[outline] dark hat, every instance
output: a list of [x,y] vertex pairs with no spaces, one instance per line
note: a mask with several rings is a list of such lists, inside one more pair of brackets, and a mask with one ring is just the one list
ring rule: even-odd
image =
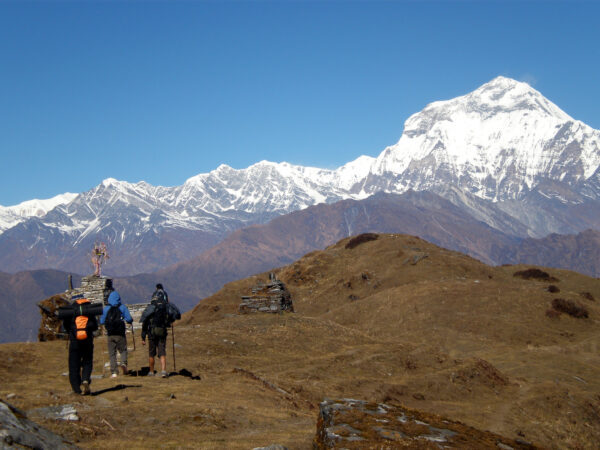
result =
[[161,290],[163,289],[163,285],[161,283],[157,283],[159,284],[156,284],[156,289],[161,289]]

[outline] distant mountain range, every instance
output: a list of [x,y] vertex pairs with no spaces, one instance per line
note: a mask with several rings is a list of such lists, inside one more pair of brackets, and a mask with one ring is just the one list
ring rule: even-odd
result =
[[[276,217],[322,203],[329,204],[344,200],[362,200],[378,192],[402,194],[411,191],[432,192],[448,200],[456,209],[448,209],[449,214],[467,214],[504,235],[506,239],[541,238],[553,233],[576,234],[587,229],[600,230],[600,132],[570,117],[528,85],[505,77],[498,77],[469,94],[447,101],[434,102],[408,119],[398,143],[385,149],[377,158],[363,156],[335,170],[329,170],[262,161],[246,169],[236,170],[224,165],[209,173],[191,177],[182,186],[164,187],[106,179],[92,190],[77,195],[65,194],[49,201],[39,201],[0,209],[0,270],[12,273],[22,270],[52,268],[79,273],[91,270],[88,254],[96,240],[107,242],[111,257],[105,273],[120,276],[155,271],[202,254],[234,231],[252,224],[263,224]],[[487,253],[477,249],[475,255]]]
[[[600,231],[588,230],[575,235],[551,235],[543,239],[519,238],[503,233],[472,217],[443,197],[430,192],[409,191],[403,194],[376,194],[363,200],[344,200],[331,205],[321,204],[275,218],[266,224],[250,226],[234,232],[223,241],[193,259],[170,266],[154,273],[115,278],[114,285],[126,303],[136,303],[148,300],[157,281],[164,284],[172,300],[185,311],[192,308],[203,298],[214,293],[227,283],[244,277],[283,266],[314,250],[320,250],[345,237],[366,232],[392,233],[416,235],[440,246],[465,253],[489,264],[522,263],[576,270],[587,275],[600,276]],[[68,273],[51,270],[38,270],[9,274],[0,274],[0,342],[35,339],[40,318],[35,303],[51,295],[66,290]]]

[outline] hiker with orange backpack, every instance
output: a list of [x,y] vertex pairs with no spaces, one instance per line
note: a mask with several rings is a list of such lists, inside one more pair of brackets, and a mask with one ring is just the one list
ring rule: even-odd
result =
[[[101,305],[93,305],[81,295],[73,297],[74,301],[69,311],[62,311],[63,326],[69,337],[69,354],[68,358],[69,374],[69,380],[73,390],[76,394],[89,395],[90,393],[91,375],[93,367],[94,332],[99,328],[95,314],[102,312]],[[97,306],[101,308],[97,311]]]

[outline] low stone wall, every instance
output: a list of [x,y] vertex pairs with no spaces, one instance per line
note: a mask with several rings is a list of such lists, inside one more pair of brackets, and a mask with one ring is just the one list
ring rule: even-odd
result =
[[127,304],[127,306],[133,319],[133,323],[134,329],[142,329],[142,324],[140,323],[140,319],[143,312],[150,303],[147,302],[145,303]]
[[266,284],[260,283],[252,288],[252,295],[248,296],[242,296],[242,302],[239,307],[239,313],[244,314],[260,312],[269,313],[277,313],[285,311],[294,312],[293,303],[289,292],[282,281],[278,280],[271,272],[269,282]]
[[351,399],[326,400],[321,403],[316,436],[313,442],[313,449],[329,449],[334,448],[357,449],[373,448],[382,449],[409,448],[459,448],[480,449],[484,448],[509,450],[513,449],[537,449],[533,444],[524,441],[509,439],[493,433],[476,429],[459,422],[450,420],[439,416],[405,408],[401,406],[394,406]]

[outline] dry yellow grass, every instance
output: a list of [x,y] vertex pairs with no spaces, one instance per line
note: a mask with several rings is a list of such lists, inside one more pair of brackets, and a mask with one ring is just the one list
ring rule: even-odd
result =
[[[550,448],[595,448],[600,441],[599,304],[580,295],[585,291],[600,300],[600,281],[568,271],[544,269],[559,279],[560,296],[586,306],[590,314],[588,319],[575,319],[564,314],[554,319],[545,315],[556,295],[547,291],[548,283],[512,277],[526,266],[490,267],[463,255],[439,248],[411,236],[381,235],[377,239],[346,250],[347,239],[276,271],[292,292],[296,314],[237,316],[236,310],[241,298],[262,275],[228,284],[222,291],[203,301],[176,326],[177,366],[203,378],[197,381],[178,375],[165,380],[140,377],[94,380],[92,390],[97,392],[122,384],[125,388],[90,397],[72,396],[65,376],[67,354],[64,342],[0,345],[0,395],[17,394],[10,402],[25,410],[52,404],[75,403],[83,420],[73,423],[44,420],[40,423],[90,448],[166,446],[172,448],[250,448],[278,443],[294,448],[310,448],[314,436],[319,402],[324,398],[348,397],[393,403],[441,415],[512,438],[520,438]],[[107,354],[103,337],[96,343],[95,374],[100,374]],[[138,337],[138,349],[130,355],[130,366],[135,369],[148,364]],[[169,337],[169,365],[172,357]]]

